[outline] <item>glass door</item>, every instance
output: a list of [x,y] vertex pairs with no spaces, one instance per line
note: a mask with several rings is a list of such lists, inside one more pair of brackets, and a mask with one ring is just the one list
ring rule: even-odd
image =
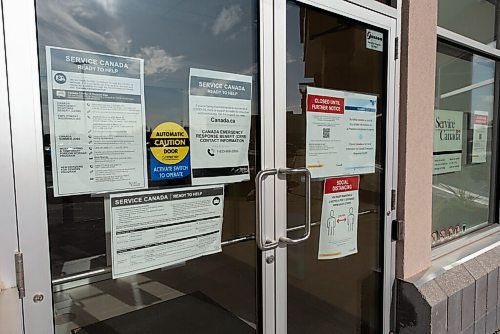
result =
[[[63,334],[77,331],[85,333],[127,333],[132,331],[147,333],[170,331],[174,332],[253,333],[257,327],[257,252],[253,238],[255,227],[255,200],[254,177],[259,170],[260,145],[259,140],[258,1],[188,1],[99,2],[77,1],[62,4],[57,1],[39,0],[36,3],[46,184],[48,224],[55,332]],[[225,159],[220,151],[230,149],[231,145],[216,144],[229,135],[215,134],[220,131],[232,131],[231,127],[221,127],[209,122],[205,128],[194,128],[193,104],[214,109],[203,113],[222,121],[229,119],[230,107],[222,111],[221,103],[248,109],[248,127],[235,128],[247,135],[248,155],[238,182],[226,184],[222,194],[222,227],[220,232],[198,220],[197,227],[189,226],[199,215],[185,203],[172,210],[192,210],[180,220],[181,212],[173,212],[172,217],[165,216],[161,224],[151,223],[144,215],[123,210],[118,215],[127,214],[133,221],[118,236],[129,250],[115,243],[111,221],[106,215],[108,191],[79,191],[85,187],[66,183],[74,181],[61,174],[66,166],[58,154],[52,154],[58,144],[65,145],[64,138],[77,136],[62,128],[61,117],[79,117],[79,110],[70,101],[80,101],[78,96],[70,99],[52,94],[75,94],[54,84],[50,75],[57,75],[55,68],[82,87],[85,113],[88,119],[84,135],[88,140],[88,176],[95,181],[131,176],[119,168],[132,169],[133,163],[121,164],[122,159],[133,160],[134,148],[125,143],[134,139],[125,129],[132,129],[131,103],[121,103],[128,86],[134,82],[120,78],[121,64],[136,59],[143,60],[143,92],[137,95],[142,101],[145,114],[145,142],[148,191],[175,189],[187,193],[195,184],[222,184],[226,170],[212,162],[212,168],[194,168],[198,160]],[[212,243],[209,232],[221,239],[221,252],[194,258],[180,255],[171,261],[161,253],[193,252],[192,238],[198,238],[197,243]],[[225,85],[224,76],[235,85],[244,82],[246,106],[235,99],[222,97],[210,87],[195,95],[201,84]],[[118,148],[120,157],[111,156],[103,145],[113,145],[113,135],[124,141]],[[95,72],[94,68],[107,61],[116,63],[101,68],[118,72],[106,78],[107,72]],[[140,270],[131,262],[151,262],[153,270]],[[72,68],[54,62],[67,60],[82,70],[73,76]],[[137,272],[112,279],[124,261],[123,269]],[[203,144],[211,139],[214,152],[202,152]],[[158,210],[160,216],[168,214],[159,208],[142,204],[144,210]],[[197,232],[187,233],[173,225],[186,223],[185,229],[194,228]],[[93,96],[102,91],[110,97]],[[196,246],[217,249],[220,245]],[[64,123],[78,125],[71,118]],[[167,132],[183,132],[179,137]],[[120,263],[114,267],[114,255]],[[61,111],[64,103],[70,110]],[[116,109],[118,116],[109,117]],[[116,164],[108,169],[104,164]],[[84,182],[82,175],[76,182]],[[100,84],[114,86],[101,88]]]
[[[24,308],[26,333],[250,333],[263,332],[263,314],[273,314],[273,310],[265,311],[262,305],[273,306],[272,278],[262,265],[262,253],[256,245],[256,198],[267,200],[273,197],[271,180],[263,180],[256,191],[256,175],[264,168],[273,167],[273,122],[263,119],[261,105],[272,101],[272,96],[263,97],[261,86],[267,86],[260,69],[272,63],[272,58],[263,56],[264,32],[260,1],[234,0],[208,1],[97,1],[77,0],[62,2],[53,0],[14,1],[5,2],[10,53],[12,120],[20,217],[20,242],[25,260],[27,290]],[[259,210],[263,231],[273,224],[272,209],[261,206]],[[25,78],[32,77],[32,87],[16,80],[15,73]]]
[[[395,21],[342,1],[278,1],[276,19],[277,31],[284,31],[283,40],[277,40],[276,62],[287,65],[277,67],[276,136],[277,140],[276,159],[278,165],[287,167],[277,179],[277,234],[281,236],[276,258],[277,274],[277,328],[279,333],[389,333],[392,245],[390,237],[390,225],[394,212],[389,198],[394,185],[394,123],[395,113],[394,74],[396,62],[394,58]],[[310,178],[298,171],[309,170]]]
[[280,0],[155,1],[3,0],[5,29],[20,251],[24,254],[26,294],[23,304],[26,333],[76,334],[81,333],[369,333],[388,332],[393,253],[389,226],[394,217],[390,191],[395,188],[395,64],[394,57],[396,20],[341,0],[290,1]]

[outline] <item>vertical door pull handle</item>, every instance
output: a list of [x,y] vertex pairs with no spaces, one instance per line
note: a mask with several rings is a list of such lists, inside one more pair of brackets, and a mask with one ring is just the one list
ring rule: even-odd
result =
[[306,240],[310,237],[311,231],[311,175],[310,171],[306,168],[280,168],[278,172],[280,174],[288,175],[291,174],[304,174],[305,178],[305,222],[304,233],[302,237],[296,239],[292,238],[288,238],[287,236],[281,236],[278,241],[287,244],[297,244],[302,242]]
[[[264,230],[264,221],[262,218],[262,207],[263,199],[262,188],[262,184],[266,176],[276,175],[279,172],[275,169],[261,170],[256,176],[255,180],[256,196],[256,242],[258,247],[263,251],[272,250],[278,246],[278,241],[270,240],[266,238],[263,232]],[[274,198],[272,200],[274,203]]]

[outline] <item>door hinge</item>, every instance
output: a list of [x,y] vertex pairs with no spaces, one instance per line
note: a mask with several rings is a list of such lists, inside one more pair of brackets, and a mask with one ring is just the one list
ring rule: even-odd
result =
[[395,40],[395,60],[399,59],[399,37],[396,37]]
[[26,294],[25,289],[24,268],[23,257],[23,253],[19,252],[15,252],[15,265],[16,277],[16,281],[18,292],[18,293],[20,299],[24,298]]
[[391,192],[391,209],[392,211],[396,210],[396,198],[397,192],[396,194],[396,189],[392,189]]
[[392,221],[391,236],[394,241],[399,241],[404,240],[405,229],[405,225],[404,220],[397,220],[397,219]]

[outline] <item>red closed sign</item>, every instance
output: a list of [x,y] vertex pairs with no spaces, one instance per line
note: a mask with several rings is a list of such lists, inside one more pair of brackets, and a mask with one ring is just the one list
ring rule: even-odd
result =
[[474,120],[474,124],[485,125],[487,125],[488,121],[488,117],[487,116],[479,115],[475,115]]
[[344,99],[335,97],[326,96],[310,94],[307,97],[307,111],[312,112],[318,112],[331,113],[344,114]]

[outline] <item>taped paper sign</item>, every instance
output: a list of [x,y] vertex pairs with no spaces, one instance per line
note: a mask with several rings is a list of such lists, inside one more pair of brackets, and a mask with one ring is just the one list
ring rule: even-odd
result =
[[488,129],[488,112],[484,111],[474,111],[472,115],[473,133],[471,161],[473,163],[482,163],[486,162],[487,151]]
[[462,163],[462,151],[463,129],[463,112],[444,110],[435,110],[434,135],[433,158],[433,174],[435,175],[460,171]]
[[47,84],[54,197],[103,192],[130,190],[147,188],[148,184],[145,130],[144,83],[144,65],[142,59],[52,47],[46,46],[47,64]]
[[347,176],[343,177],[325,179],[322,207],[318,257],[319,260],[334,259],[343,257],[354,254],[358,252],[357,243],[359,197],[358,193],[360,176]]
[[191,176],[193,185],[239,182],[249,180],[249,169],[248,152],[251,121],[252,77],[230,73],[212,71],[192,68],[190,72],[189,97],[189,127],[191,143]]
[[110,200],[111,237],[112,257],[112,271],[113,279],[164,267],[205,255],[221,252],[221,237],[223,217],[224,195],[224,186],[205,186],[156,191],[149,191],[111,195]]
[[376,131],[376,116],[377,96],[311,87],[307,87],[307,105],[306,164],[313,178],[372,173],[375,171]]

